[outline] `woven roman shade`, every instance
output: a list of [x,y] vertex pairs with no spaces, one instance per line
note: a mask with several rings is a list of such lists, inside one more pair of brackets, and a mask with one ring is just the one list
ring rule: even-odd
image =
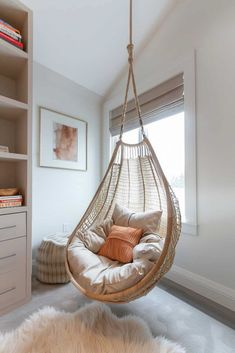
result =
[[[166,81],[144,93],[139,96],[139,100],[141,108],[143,122],[146,124],[158,119],[181,112],[184,108],[184,84],[183,73],[182,73]],[[125,124],[125,131],[128,131],[138,127],[139,125],[139,119],[136,111],[134,99],[128,102],[127,109]],[[110,112],[110,132],[112,136],[118,135],[120,132],[122,112],[123,108],[120,106]]]

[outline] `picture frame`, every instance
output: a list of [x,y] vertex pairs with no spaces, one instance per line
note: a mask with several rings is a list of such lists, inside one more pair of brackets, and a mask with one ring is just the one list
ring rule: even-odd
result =
[[43,167],[69,169],[74,170],[87,171],[87,122],[78,118],[40,106],[40,166]]

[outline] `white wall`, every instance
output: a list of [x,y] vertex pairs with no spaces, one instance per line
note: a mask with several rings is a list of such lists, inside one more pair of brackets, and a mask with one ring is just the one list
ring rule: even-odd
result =
[[[160,30],[152,37],[145,49],[137,59],[136,64],[137,83],[141,91],[150,88],[154,79],[155,85],[161,82],[162,73],[167,71],[177,62],[196,50],[196,93],[197,139],[198,221],[199,228],[198,236],[192,236],[183,234],[177,247],[176,266],[169,276],[180,283],[228,307],[234,308],[235,280],[234,268],[235,264],[235,146],[235,110],[234,106],[235,94],[234,88],[235,76],[235,48],[234,44],[235,32],[235,2],[230,0],[189,0],[180,2],[164,23]],[[120,98],[126,81],[122,79],[106,99],[105,106],[112,102],[120,103]],[[108,153],[107,142],[108,136],[107,117],[105,115],[103,125],[103,134],[105,142],[103,149],[104,160],[106,165]]]
[[[93,195],[100,180],[100,130],[101,108],[101,97],[41,65],[34,63],[34,90],[33,113],[33,245],[34,253],[43,236],[57,231],[61,232],[63,223],[69,223],[73,229],[78,222]],[[39,167],[39,106],[46,107],[75,117],[79,117],[88,122],[88,170],[85,172],[80,171],[46,168]]]

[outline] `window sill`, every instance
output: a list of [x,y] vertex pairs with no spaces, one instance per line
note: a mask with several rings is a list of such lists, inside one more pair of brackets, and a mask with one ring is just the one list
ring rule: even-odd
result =
[[194,235],[198,235],[198,225],[190,223],[184,222],[182,222],[182,233],[185,234]]

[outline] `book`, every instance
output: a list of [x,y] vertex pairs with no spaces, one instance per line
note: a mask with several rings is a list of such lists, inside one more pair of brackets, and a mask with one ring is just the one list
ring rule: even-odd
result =
[[23,196],[21,195],[17,195],[13,196],[4,196],[0,197],[0,208],[15,207],[17,207],[22,206],[23,200]]
[[14,207],[18,207],[22,206],[22,201],[18,200],[20,201],[11,201],[4,203],[0,203],[0,208],[5,208]]
[[0,24],[0,32],[1,32],[9,36],[17,41],[21,42],[22,40],[22,36],[15,32],[9,29],[3,25]]
[[23,43],[21,43],[17,41],[5,34],[1,32],[0,33],[0,38],[1,38],[15,46],[21,49],[23,49]]
[[8,153],[9,152],[9,148],[6,146],[4,146],[0,145],[0,152],[3,152]]
[[23,198],[23,196],[21,195],[15,195],[11,196],[0,196],[0,202],[16,201],[24,199]]
[[6,22],[1,19],[0,20],[0,24],[1,24],[7,27],[13,31],[19,34],[20,34],[20,31],[17,29],[13,27],[13,26]]

